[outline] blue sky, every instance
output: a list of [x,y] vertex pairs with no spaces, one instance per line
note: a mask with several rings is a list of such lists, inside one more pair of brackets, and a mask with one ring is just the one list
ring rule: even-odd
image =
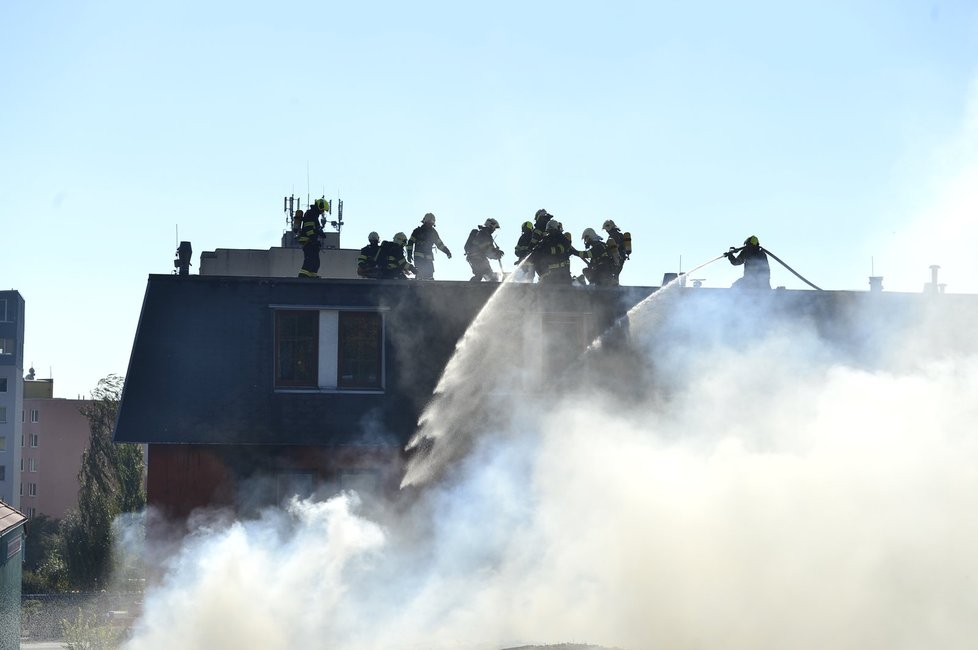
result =
[[[496,240],[511,251],[520,223],[544,206],[578,236],[610,217],[633,234],[635,254],[622,279],[625,284],[658,285],[666,271],[686,270],[757,234],[764,246],[821,288],[865,291],[869,274],[883,275],[887,291],[919,291],[936,263],[949,292],[978,292],[976,254],[978,195],[978,5],[965,1],[533,3],[129,2],[7,2],[0,4],[0,287],[19,289],[27,302],[26,363],[55,378],[55,396],[85,395],[106,373],[125,373],[148,274],[171,272],[177,234],[193,243],[195,271],[200,252],[220,248],[271,248],[285,227],[281,196],[308,192],[345,200],[344,247],[360,248],[369,231],[408,232],[431,210],[446,244],[460,253],[467,231],[491,215],[503,223]],[[721,261],[699,272],[709,286],[728,286],[741,272]],[[437,279],[466,279],[470,271],[461,255],[436,261]],[[772,282],[793,290],[806,286],[775,263]]]

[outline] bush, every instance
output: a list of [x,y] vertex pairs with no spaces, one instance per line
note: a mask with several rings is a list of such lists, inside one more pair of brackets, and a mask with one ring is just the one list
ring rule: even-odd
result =
[[114,650],[120,647],[125,635],[125,629],[120,627],[106,624],[99,624],[98,617],[94,612],[85,613],[79,607],[76,621],[62,620],[63,646],[68,650]]

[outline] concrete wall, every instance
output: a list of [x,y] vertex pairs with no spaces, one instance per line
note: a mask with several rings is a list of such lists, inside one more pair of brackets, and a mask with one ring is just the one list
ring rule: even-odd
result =
[[[296,277],[303,262],[303,253],[301,248],[272,248],[268,250],[244,249],[220,249],[200,253],[199,275],[267,277]],[[338,249],[325,249],[320,252],[321,267],[318,274],[323,278],[358,279],[356,271],[359,250]]]

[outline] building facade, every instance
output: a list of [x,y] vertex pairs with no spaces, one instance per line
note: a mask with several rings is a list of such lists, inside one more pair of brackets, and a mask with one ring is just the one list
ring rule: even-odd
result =
[[91,404],[90,400],[53,398],[53,382],[49,380],[24,380],[26,396],[23,403],[22,456],[20,462],[20,478],[21,510],[30,517],[43,514],[54,519],[62,519],[69,509],[77,507],[82,455],[89,445],[90,432],[88,420],[81,412],[84,407]]
[[25,301],[16,290],[0,291],[0,500],[16,508],[20,507],[20,476],[19,469],[21,457],[20,437],[22,432],[23,388],[23,357]]
[[[382,281],[150,275],[114,434],[117,442],[148,444],[148,501],[170,515],[187,516],[194,508],[212,505],[249,506],[249,498],[265,504],[293,493],[352,486],[376,489],[396,487],[400,481],[404,449],[459,339],[499,285],[492,283]],[[627,308],[650,291],[582,291],[572,288],[519,285],[514,290],[547,297],[533,314],[515,312],[512,317],[528,327],[560,327],[561,336],[549,338],[548,349],[567,340],[581,348]]]

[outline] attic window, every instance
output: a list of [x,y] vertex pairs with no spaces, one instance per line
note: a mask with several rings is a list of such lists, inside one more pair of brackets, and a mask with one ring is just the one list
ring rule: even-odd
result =
[[276,363],[275,386],[304,387],[313,387],[317,386],[318,364],[319,311],[313,310],[286,310],[276,312]]
[[382,357],[382,315],[377,312],[364,312],[344,311],[339,313],[338,326],[338,366],[337,385],[341,388],[380,388],[382,384],[381,379]]

